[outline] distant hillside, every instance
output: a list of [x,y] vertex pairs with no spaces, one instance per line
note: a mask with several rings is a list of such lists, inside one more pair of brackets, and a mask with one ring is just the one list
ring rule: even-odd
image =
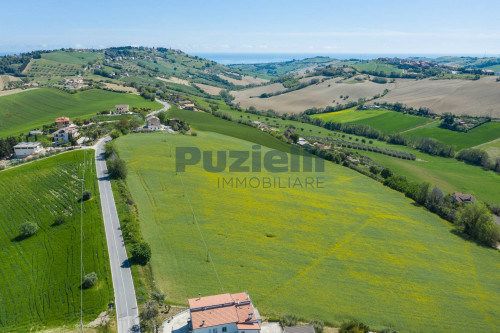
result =
[[256,64],[250,64],[230,65],[231,68],[246,73],[254,73],[270,77],[278,77],[290,73],[308,69],[313,70],[319,67],[323,67],[329,64],[335,63],[339,63],[339,61],[329,57],[316,57],[299,60],[294,60],[283,62],[279,62]]

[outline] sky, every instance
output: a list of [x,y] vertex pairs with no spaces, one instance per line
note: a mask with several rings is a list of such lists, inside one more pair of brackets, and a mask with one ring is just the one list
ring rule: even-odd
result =
[[452,1],[365,1],[309,0],[305,1],[259,0],[165,0],[161,1],[95,0],[77,1],[25,0],[21,1],[4,1],[0,7],[2,13],[0,23],[0,52],[21,52],[31,50],[64,48],[98,48],[131,45],[172,47],[190,53],[285,53],[322,54],[401,54],[500,55],[500,0]]

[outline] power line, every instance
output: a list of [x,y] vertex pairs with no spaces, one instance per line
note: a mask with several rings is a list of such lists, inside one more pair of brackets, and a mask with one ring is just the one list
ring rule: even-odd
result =
[[181,181],[187,201],[188,201],[193,217],[203,242],[207,251],[207,257],[210,261],[212,265],[219,283],[223,293],[225,293],[223,286],[213,260],[210,253],[209,249],[197,220],[195,213],[190,200],[183,181],[182,175],[183,174],[179,173]]

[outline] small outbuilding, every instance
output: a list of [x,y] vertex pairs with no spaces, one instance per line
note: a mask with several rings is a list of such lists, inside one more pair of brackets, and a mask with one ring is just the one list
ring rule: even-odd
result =
[[43,148],[40,142],[21,142],[14,146],[14,152],[16,157],[20,158],[24,158],[33,154],[40,153],[43,149]]
[[453,203],[473,203],[477,200],[470,194],[460,193],[456,193],[456,192],[452,194],[452,199]]

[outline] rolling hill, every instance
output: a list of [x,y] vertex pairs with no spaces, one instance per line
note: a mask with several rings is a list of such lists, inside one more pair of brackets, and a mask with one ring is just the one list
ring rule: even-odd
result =
[[72,118],[79,117],[88,117],[105,110],[113,110],[116,104],[128,104],[132,107],[138,107],[149,108],[153,110],[159,109],[163,106],[159,103],[144,99],[141,96],[95,89],[88,90],[72,94],[52,88],[42,88],[0,97],[0,137],[12,135],[17,135],[53,122],[56,117],[65,116]]

